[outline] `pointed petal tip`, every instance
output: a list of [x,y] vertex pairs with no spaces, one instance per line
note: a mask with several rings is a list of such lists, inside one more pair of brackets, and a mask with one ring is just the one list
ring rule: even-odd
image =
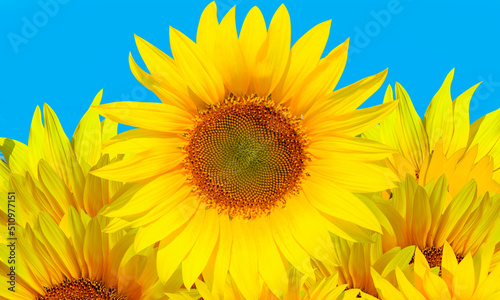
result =
[[102,99],[103,91],[103,89],[101,89],[96,95],[93,100],[91,106],[99,105]]
[[286,7],[284,3],[282,3],[279,7],[279,9],[286,9]]
[[451,82],[452,82],[454,76],[455,68],[453,68],[447,75],[444,81],[443,86],[446,84],[447,86],[451,86]]

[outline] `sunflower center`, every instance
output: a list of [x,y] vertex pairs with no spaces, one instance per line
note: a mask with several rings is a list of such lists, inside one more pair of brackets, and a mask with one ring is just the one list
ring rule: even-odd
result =
[[190,178],[199,196],[210,207],[217,209],[219,213],[226,213],[231,217],[253,218],[269,214],[273,209],[283,207],[288,196],[298,192],[298,187],[303,176],[308,157],[306,153],[307,139],[301,127],[301,119],[292,117],[287,108],[275,105],[270,99],[262,98],[253,95],[242,97],[230,96],[220,104],[211,106],[205,111],[200,112],[194,127],[188,134],[189,142],[184,149],[187,153],[185,168],[190,171]]
[[[443,251],[443,247],[438,247],[430,246],[432,247],[427,247],[423,249],[422,253],[425,257],[428,263],[430,268],[436,267],[440,267],[441,269]],[[464,257],[460,254],[456,254],[456,258],[459,264],[461,262]],[[411,265],[414,261],[414,256],[413,256],[410,262]],[[441,275],[441,271],[440,269],[439,275]]]
[[107,287],[102,281],[85,278],[81,278],[77,279],[66,279],[61,283],[48,288],[44,286],[45,294],[37,297],[37,300],[56,300],[61,299],[84,300],[88,299],[105,300],[126,300],[127,297],[119,295],[116,289]]
[[442,255],[443,247],[439,247],[439,248],[433,246],[431,247],[426,247],[422,252],[422,253],[426,258],[430,268],[436,267],[437,266],[441,267],[442,259]]

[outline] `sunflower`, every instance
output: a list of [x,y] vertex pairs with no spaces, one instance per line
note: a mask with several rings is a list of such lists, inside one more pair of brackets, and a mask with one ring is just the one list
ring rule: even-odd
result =
[[[0,138],[0,150],[6,156],[7,164],[0,165],[0,174],[11,190],[17,193],[17,198],[24,200],[18,202],[19,210],[16,217],[19,224],[23,226],[27,222],[31,222],[39,211],[46,211],[58,224],[64,218],[70,206],[83,210],[91,216],[95,216],[103,206],[109,204],[111,197],[123,184],[100,179],[88,173],[92,170],[122,158],[102,153],[102,144],[117,133],[117,123],[107,119],[100,121],[99,116],[94,110],[89,109],[80,121],[71,140],[65,134],[57,116],[48,104],[44,105],[44,124],[42,124],[42,114],[37,105],[32,121],[28,145],[8,138]],[[97,105],[101,102],[102,91],[100,91],[93,100],[92,105]]]
[[[165,285],[158,281],[155,264],[157,248],[149,247],[134,255],[133,245],[135,232],[103,233],[102,229],[108,222],[106,218],[99,216],[92,218],[84,213],[79,214],[74,207],[69,207],[67,232],[54,221],[51,216],[43,211],[39,213],[33,228],[28,223],[25,229],[18,227],[15,293],[3,287],[0,291],[0,297],[7,299],[36,299],[40,300],[59,299],[124,299],[167,299],[165,293],[178,291],[181,284],[180,276],[175,277]],[[10,266],[0,263],[2,282],[6,284]]]
[[[292,266],[289,271],[289,285],[284,297],[284,299],[311,300],[335,300],[342,294],[347,286],[346,284],[339,284],[338,276],[337,274],[327,277],[315,280],[307,287],[304,285],[304,281],[309,279],[294,268]],[[244,298],[229,276],[228,276],[224,293],[224,299],[244,299]],[[195,283],[200,296],[205,300],[214,300],[219,299],[210,292],[206,283],[198,280]],[[276,300],[281,299],[274,295],[266,285],[264,285],[262,291],[260,299],[263,300]],[[198,298],[191,297],[192,300],[197,300]]]
[[[402,247],[413,245],[419,247],[429,263],[430,267],[440,267],[442,262],[443,248],[446,242],[450,244],[458,260],[462,260],[467,254],[475,255],[482,244],[487,243],[499,244],[500,240],[500,194],[490,196],[488,192],[479,196],[476,182],[472,180],[465,185],[454,197],[449,196],[447,179],[444,175],[439,178],[436,183],[432,182],[423,187],[408,173],[406,181],[398,183],[398,187],[393,190],[393,198],[388,202],[381,199],[375,200],[381,213],[380,221],[383,228],[382,242],[386,250],[397,246]],[[495,262],[499,259],[500,251],[495,251]]]
[[[497,128],[500,123],[500,109],[484,116],[471,125],[469,123],[469,105],[472,95],[479,84],[474,85],[452,101],[450,91],[454,70],[452,70],[430,103],[422,121],[418,116],[408,94],[400,84],[396,83],[395,90],[395,95],[399,102],[397,109],[378,126],[374,127],[363,134],[364,137],[381,142],[398,150],[393,156],[385,160],[385,164],[397,175],[403,179],[409,174],[416,178],[422,186],[433,180],[435,181],[445,173],[448,180],[448,187],[453,197],[473,178],[476,182],[479,195],[485,192],[500,193],[500,142],[500,132]],[[390,84],[386,92],[384,103],[392,102],[393,92]]]
[[401,272],[400,268],[396,268],[397,285],[392,284],[380,276],[376,270],[372,269],[373,278],[381,299],[399,300],[410,299],[422,300],[429,299],[465,299],[469,300],[496,299],[500,298],[500,265],[497,265],[490,274],[489,268],[494,249],[494,245],[490,244],[485,244],[480,247],[477,254],[474,258],[470,253],[465,256],[461,262],[457,262],[456,258],[457,254],[448,243],[445,242],[443,252],[442,277],[438,276],[435,271],[429,265],[423,253],[417,248],[415,254],[415,264],[414,271],[409,277]]
[[410,271],[410,267],[409,263],[415,250],[414,246],[400,247],[396,247],[383,251],[381,234],[374,234],[374,243],[354,243],[337,237],[333,237],[334,244],[336,249],[335,254],[335,265],[330,265],[320,262],[315,262],[318,278],[326,278],[336,274],[338,277],[338,284],[346,287],[342,293],[340,299],[353,299],[357,298],[370,299],[377,299],[378,295],[374,285],[370,271],[370,267],[378,271],[383,278],[395,283],[395,267],[397,266],[406,273]]
[[398,104],[394,102],[359,110],[355,109],[379,88],[386,75],[385,71],[333,92],[345,65],[347,56],[347,41],[320,59],[328,37],[330,22],[321,23],[306,33],[290,50],[290,21],[285,5],[279,6],[267,30],[261,11],[255,7],[249,12],[238,37],[235,22],[235,8],[231,9],[219,24],[215,3],[210,3],[201,15],[196,44],[176,29],[170,28],[170,43],[174,59],[137,36],[137,47],[151,74],[140,69],[130,56],[131,70],[139,81],[158,95],[163,103],[118,102],[96,106],[96,110],[111,120],[138,127],[109,140],[105,151],[111,153],[135,153],[131,157],[92,172],[99,177],[128,183],[105,212],[106,216],[118,218],[106,228],[111,231],[124,228],[140,227],[135,242],[137,252],[159,240],[158,267],[160,277],[164,282],[181,263],[184,285],[191,286],[202,272],[216,290],[222,293],[228,269],[243,295],[249,299],[257,299],[264,281],[278,297],[283,296],[288,284],[286,264],[290,263],[305,274],[313,274],[309,256],[324,261],[331,260],[332,244],[328,230],[351,240],[362,239],[380,228],[375,216],[352,192],[370,192],[392,187],[395,178],[388,169],[372,163],[392,154],[391,148],[355,136],[380,122]]

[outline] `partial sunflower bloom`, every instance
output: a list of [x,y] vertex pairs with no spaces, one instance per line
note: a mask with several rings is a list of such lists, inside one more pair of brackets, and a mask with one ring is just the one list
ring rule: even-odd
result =
[[400,247],[384,250],[382,244],[382,240],[380,234],[376,234],[373,238],[375,242],[369,243],[354,243],[337,237],[333,237],[335,248],[335,265],[330,265],[320,262],[315,262],[316,272],[318,278],[327,278],[333,275],[338,276],[338,284],[347,287],[342,292],[339,299],[377,299],[378,293],[374,285],[370,269],[373,268],[379,272],[383,278],[395,283],[395,267],[397,266],[404,272],[410,272],[410,264],[415,248],[414,246]]
[[373,192],[393,187],[394,174],[373,162],[386,158],[393,150],[378,143],[355,137],[381,121],[398,103],[393,102],[370,108],[355,110],[379,88],[386,75],[385,71],[333,92],[344,68],[347,57],[347,42],[332,50],[326,57],[320,59],[328,37],[330,22],[321,23],[307,33],[290,49],[290,22],[288,12],[283,4],[275,14],[267,31],[261,11],[255,7],[249,12],[238,37],[235,22],[235,9],[231,9],[219,24],[214,3],[210,3],[201,15],[196,44],[176,29],[170,28],[170,42],[174,59],[140,38],[136,38],[138,49],[151,74],[142,70],[130,59],[132,71],[138,80],[158,95],[163,103],[119,102],[95,107],[103,116],[138,128],[111,139],[105,151],[112,153],[135,153],[132,157],[92,172],[97,176],[118,181],[130,182],[105,212],[106,216],[117,218],[106,230],[140,227],[135,242],[137,251],[160,240],[158,266],[160,279],[167,280],[180,263],[185,286],[191,287],[202,271],[204,278],[210,278],[211,289],[222,292],[228,270],[244,296],[249,299],[258,299],[263,280],[278,297],[282,297],[289,286],[284,262],[288,261],[304,274],[312,274],[310,255],[322,261],[331,260],[332,244],[328,230],[353,241],[381,230],[374,214],[350,192]]
[[[284,299],[311,300],[336,300],[344,291],[348,284],[340,284],[338,279],[339,279],[337,274],[316,280],[307,286],[305,285],[305,281],[309,279],[307,276],[300,273],[295,268],[291,267],[289,271],[289,285],[284,297]],[[245,299],[228,275],[226,286],[224,293],[224,299]],[[195,283],[200,296],[205,300],[216,300],[220,299],[211,293],[206,283],[198,280]],[[279,300],[280,298],[273,294],[271,290],[264,284],[261,295],[260,300]],[[193,300],[198,300],[198,298],[190,298]]]
[[381,299],[394,300],[401,300],[410,299],[421,300],[448,299],[467,300],[496,299],[500,298],[500,265],[497,265],[491,273],[489,268],[494,249],[494,245],[490,244],[485,244],[480,247],[478,252],[474,258],[470,253],[465,256],[461,262],[457,262],[456,256],[460,254],[454,252],[451,246],[445,242],[443,252],[442,276],[438,276],[435,269],[431,268],[428,263],[423,253],[417,248],[415,254],[415,264],[414,271],[410,274],[405,274],[397,267],[396,272],[397,284],[393,284],[381,277],[377,271],[372,269],[373,278]]
[[168,299],[165,293],[178,291],[182,283],[179,275],[164,285],[158,280],[156,270],[156,258],[157,248],[149,247],[139,253],[135,254],[132,246],[135,232],[106,234],[102,232],[108,221],[100,216],[92,218],[84,213],[79,214],[74,207],[69,207],[67,228],[60,227],[46,212],[40,212],[33,228],[28,223],[25,229],[18,227],[17,243],[16,278],[15,293],[3,286],[8,283],[9,264],[0,263],[2,286],[0,298],[7,299],[36,299],[40,300],[59,299],[114,299],[118,300],[149,299]]
[[[385,164],[397,175],[403,179],[409,174],[416,178],[421,185],[425,185],[431,181],[435,181],[444,174],[448,177],[448,189],[454,197],[472,178],[476,181],[479,195],[486,192],[495,193],[500,193],[500,142],[500,131],[491,129],[497,127],[500,122],[500,109],[484,116],[471,125],[469,123],[469,105],[472,95],[479,84],[474,85],[452,101],[450,89],[455,70],[451,70],[443,84],[430,103],[422,121],[418,116],[408,94],[400,84],[396,83],[395,94],[399,102],[397,109],[378,126],[374,127],[363,134],[364,137],[381,142],[398,150],[397,153],[385,160]],[[385,96],[384,103],[392,102],[393,92],[390,85]]]
[[[456,196],[451,197],[447,189],[448,183],[445,175],[439,178],[436,183],[432,182],[423,187],[411,176],[407,175],[406,180],[397,184],[398,188],[393,189],[393,197],[388,202],[381,199],[375,199],[378,207],[382,213],[379,217],[383,228],[382,241],[385,249],[390,249],[397,246],[402,247],[414,245],[420,248],[431,267],[441,267],[443,250],[444,243],[449,243],[456,254],[458,260],[462,260],[468,253],[474,256],[482,244],[487,243],[499,244],[500,240],[500,195],[489,196],[489,193],[478,195],[476,182],[472,179]],[[494,255],[495,263],[500,259],[500,251],[496,250]]]
[[[71,141],[67,137],[55,113],[49,106],[44,105],[44,125],[42,121],[42,116],[39,107],[36,108],[32,121],[28,145],[8,138],[0,138],[0,150],[6,157],[7,165],[2,164],[0,172],[12,191],[16,192],[19,199],[19,210],[16,217],[19,224],[23,226],[35,218],[39,211],[46,211],[58,224],[64,218],[70,206],[83,210],[91,216],[95,216],[100,209],[109,203],[111,198],[123,184],[101,179],[88,173],[92,170],[122,158],[101,152],[102,144],[117,134],[117,123],[108,119],[101,122],[97,113],[90,108],[79,122]],[[97,105],[101,102],[102,90],[97,95],[91,104]]]

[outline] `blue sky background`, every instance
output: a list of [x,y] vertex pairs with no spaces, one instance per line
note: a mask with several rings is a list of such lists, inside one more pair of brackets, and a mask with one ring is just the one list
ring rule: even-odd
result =
[[[137,34],[169,54],[168,29],[170,25],[194,39],[200,14],[210,0],[184,1],[108,1],[44,0],[40,1],[14,0],[1,0],[0,5],[0,106],[0,135],[27,143],[31,118],[36,106],[47,102],[58,114],[67,135],[71,137],[78,122],[99,90],[104,89],[103,103],[124,100],[147,101],[159,101],[157,97],[141,86],[130,73],[127,56],[130,51],[140,62],[133,35]],[[456,68],[452,91],[453,98],[479,81],[484,82],[473,98],[471,106],[471,120],[475,119],[500,107],[500,62],[499,53],[500,3],[496,1],[478,1],[467,5],[454,1],[385,0],[381,1],[289,1],[219,0],[218,5],[219,21],[232,5],[237,5],[237,22],[240,27],[247,12],[256,4],[261,9],[268,25],[273,14],[282,2],[288,7],[292,23],[292,43],[316,24],[332,18],[332,27],[327,52],[351,36],[350,60],[338,87],[344,86],[389,67],[389,74],[383,88],[365,104],[372,105],[380,103],[386,86],[398,81],[406,88],[415,104],[418,112],[422,117],[429,102],[450,70]]]

